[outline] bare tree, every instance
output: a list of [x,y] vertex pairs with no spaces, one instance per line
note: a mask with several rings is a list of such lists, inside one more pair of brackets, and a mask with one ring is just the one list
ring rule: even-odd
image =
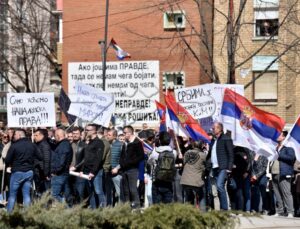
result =
[[[220,83],[221,81],[219,71],[216,65],[214,56],[219,55],[223,56],[227,66],[227,78],[225,83],[236,84],[236,70],[252,60],[252,58],[266,50],[273,50],[269,52],[276,54],[276,58],[262,71],[246,84],[245,89],[251,85],[267,71],[276,61],[280,61],[289,68],[294,69],[283,61],[283,57],[291,52],[298,53],[300,38],[296,32],[299,27],[298,10],[299,0],[292,0],[285,3],[280,2],[280,6],[274,4],[274,8],[280,9],[280,19],[270,32],[266,33],[254,50],[245,46],[241,38],[243,33],[248,30],[249,33],[253,34],[253,29],[256,22],[249,18],[245,17],[246,11],[252,10],[253,6],[253,1],[243,0],[234,0],[222,1],[229,4],[223,9],[216,8],[213,0],[193,0],[195,7],[198,11],[200,24],[200,28],[194,25],[193,20],[189,15],[185,15],[187,25],[184,31],[179,26],[168,36],[150,36],[146,34],[137,33],[129,28],[127,30],[131,33],[143,38],[148,42],[165,40],[169,40],[170,44],[168,47],[171,51],[179,47],[183,49],[183,53],[192,55],[211,82]],[[184,11],[183,5],[187,2],[180,0],[165,0],[160,2],[159,10],[166,12]],[[213,53],[213,37],[223,35],[222,45],[222,49],[217,52]],[[217,31],[209,21],[214,19],[214,15],[222,16],[222,22],[223,27]],[[279,32],[291,38],[287,40],[278,38]],[[201,52],[205,51],[206,59],[201,58],[201,54],[198,47],[204,47]],[[261,0],[262,4],[270,3],[270,1]],[[164,7],[160,7],[162,2],[165,3]],[[197,41],[199,45],[195,45],[195,40]],[[293,21],[293,26],[290,25]],[[185,58],[182,58],[183,63]],[[249,8],[250,4],[252,8]]]
[[46,90],[50,83],[50,67],[56,64],[53,58],[55,51],[51,46],[50,40],[52,34],[51,29],[56,22],[51,12],[55,1],[51,0],[37,1],[39,0],[7,0],[5,1],[1,0],[6,9],[6,15],[3,17],[6,29],[7,27],[6,35],[9,39],[0,41],[5,48],[0,49],[0,55],[2,59],[0,72],[2,76],[15,92],[19,92],[23,91],[28,92],[40,92]]

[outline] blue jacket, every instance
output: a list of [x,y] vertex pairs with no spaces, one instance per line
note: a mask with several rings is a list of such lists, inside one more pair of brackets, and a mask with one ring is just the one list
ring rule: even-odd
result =
[[119,162],[122,149],[123,144],[122,142],[118,140],[114,140],[111,144],[111,167],[113,168],[117,167],[118,164],[119,166]]
[[280,176],[284,176],[291,175],[291,177],[294,173],[294,164],[296,159],[294,149],[290,147],[287,147],[283,146],[279,152],[279,156],[278,158],[280,170]]
[[65,175],[69,173],[69,168],[71,164],[73,155],[73,151],[71,145],[67,139],[65,139],[58,143],[58,144],[55,150],[52,154],[51,161],[51,173],[57,175]]

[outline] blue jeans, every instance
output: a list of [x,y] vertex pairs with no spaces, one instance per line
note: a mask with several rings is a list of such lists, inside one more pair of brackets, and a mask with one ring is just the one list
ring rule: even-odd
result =
[[62,202],[63,202],[64,199],[62,193],[64,193],[66,199],[70,195],[70,191],[68,181],[68,175],[60,175],[58,176],[53,176],[51,179],[51,187],[52,195],[57,201]]
[[244,180],[244,178],[239,176],[234,178],[236,182],[237,187],[236,190],[236,194],[235,198],[236,208],[235,210],[251,211],[251,200],[250,198],[251,194],[251,190],[250,175],[248,175]]
[[75,183],[76,195],[78,195],[78,196],[77,200],[81,203],[84,199],[84,193],[86,185],[86,180],[82,178],[78,177],[76,177]]
[[264,176],[263,174],[252,186],[252,192],[251,207],[253,211],[259,212],[260,199],[262,199],[262,211],[267,210],[267,200],[266,189],[268,181],[268,179],[265,174]]
[[121,178],[122,178],[121,175],[117,175],[113,177],[112,178],[112,179],[117,195],[120,201],[120,194]]
[[121,201],[127,202],[131,202],[132,206],[136,207],[140,207],[140,203],[139,196],[137,188],[138,172],[139,172],[138,169],[129,169],[131,170],[124,171],[122,175],[121,186],[121,195],[123,198],[123,200]]
[[158,182],[156,181],[152,183],[152,198],[153,204],[157,204],[162,203],[166,204],[167,203],[172,203],[173,201],[173,186],[171,182]]
[[182,185],[180,183],[181,178],[180,169],[176,169],[176,174],[175,178],[173,182],[173,188],[174,202],[183,203],[183,192]]
[[219,199],[220,203],[220,209],[223,210],[228,210],[228,204],[227,195],[225,187],[225,185],[227,178],[227,173],[226,169],[223,169],[221,170],[217,168],[214,168],[213,171],[213,175],[216,180],[216,182],[218,194]]
[[23,200],[24,207],[28,207],[31,203],[30,190],[33,178],[33,172],[34,171],[30,170],[26,172],[14,172],[11,174],[10,181],[10,187],[8,203],[7,210],[8,212],[12,212],[13,209],[15,204],[18,191],[21,186],[22,190]]
[[90,206],[93,210],[94,209],[98,207],[105,207],[106,205],[106,198],[103,189],[103,169],[101,169],[93,179],[88,182],[90,191]]

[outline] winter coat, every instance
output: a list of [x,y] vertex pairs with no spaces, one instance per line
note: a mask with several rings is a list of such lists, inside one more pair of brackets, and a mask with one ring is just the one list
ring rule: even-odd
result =
[[123,171],[126,171],[130,169],[138,169],[140,160],[141,161],[144,160],[144,151],[142,143],[141,143],[136,137],[133,142],[126,143],[123,145],[121,154],[120,159],[120,166]]
[[187,151],[184,156],[184,164],[183,173],[180,182],[181,185],[187,185],[196,187],[200,187],[204,185],[203,176],[204,178],[206,156],[204,152],[202,152],[198,149],[193,149],[188,151]]
[[42,157],[42,160],[39,161],[39,168],[40,172],[43,177],[43,178],[48,177],[50,176],[51,172],[51,159],[52,151],[50,145],[47,140],[43,140],[37,143],[36,143],[39,153]]
[[[216,151],[219,168],[220,170],[224,169],[229,170],[231,171],[233,166],[233,143],[231,138],[223,133],[222,133],[218,139],[217,138],[217,142]],[[213,144],[215,143],[215,140],[212,140],[209,152],[207,156],[208,161],[211,160],[211,156]],[[207,165],[210,166],[211,168],[211,165]]]
[[104,148],[104,144],[102,140],[97,137],[89,141],[84,150],[84,157],[82,165],[83,172],[89,174],[87,173],[91,173],[96,176],[99,171],[99,170],[103,168],[103,160]]
[[65,139],[57,143],[57,145],[56,148],[52,154],[51,161],[51,173],[55,175],[65,175],[69,173],[69,169],[71,164],[73,155],[73,151],[71,145],[67,139]]
[[285,176],[289,175],[290,176],[294,175],[294,164],[296,160],[294,149],[290,147],[286,147],[284,146],[280,149],[279,154],[278,160],[279,162],[280,172],[280,176]]
[[268,165],[268,159],[264,156],[260,155],[257,161],[254,160],[254,156],[256,155],[252,155],[251,166],[251,176],[256,176],[257,178],[257,180],[261,177],[266,174],[266,170]]
[[28,139],[24,137],[20,139],[13,143],[9,149],[7,154],[5,160],[6,165],[11,167],[11,171],[14,172],[26,172],[34,169],[34,163],[35,159],[42,160],[42,158],[38,151],[37,147]]

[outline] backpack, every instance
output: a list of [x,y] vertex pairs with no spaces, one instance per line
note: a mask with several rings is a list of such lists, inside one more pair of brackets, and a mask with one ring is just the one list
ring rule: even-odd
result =
[[156,167],[154,172],[154,176],[156,180],[168,182],[172,182],[174,180],[176,173],[175,163],[175,159],[174,155],[172,151],[162,151],[164,152],[160,152],[159,155]]

